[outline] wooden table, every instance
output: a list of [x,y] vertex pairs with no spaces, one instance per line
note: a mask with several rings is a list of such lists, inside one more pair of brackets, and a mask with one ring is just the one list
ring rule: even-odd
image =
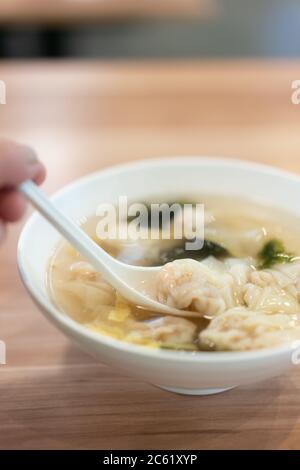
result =
[[175,18],[208,17],[215,13],[217,6],[215,0],[53,0],[49,1],[41,0],[0,0],[0,24],[24,24],[28,23],[57,25],[58,24],[87,23],[95,22],[130,19],[135,18],[162,18],[160,17]]
[[[7,83],[7,106],[0,106],[0,128],[3,135],[26,141],[35,146],[48,168],[48,179],[45,190],[52,191],[83,174],[132,159],[148,158],[160,155],[222,155],[271,164],[300,173],[300,107],[291,104],[291,81],[299,77],[299,62],[252,61],[104,63],[72,62],[50,63],[0,63],[0,78]],[[31,302],[19,280],[15,263],[16,243],[20,227],[11,228],[9,237],[0,250],[0,338],[7,342],[7,366],[0,366],[0,448],[61,448],[84,449],[88,448],[205,449],[268,448],[295,449],[300,447],[300,369],[295,369],[283,377],[208,397],[186,397],[168,393],[132,378],[128,378],[88,357],[48,323]]]

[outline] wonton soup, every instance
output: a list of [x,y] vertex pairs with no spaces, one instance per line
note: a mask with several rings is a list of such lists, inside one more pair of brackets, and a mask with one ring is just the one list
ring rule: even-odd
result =
[[[52,299],[57,307],[78,322],[93,330],[120,340],[149,347],[191,351],[243,351],[276,346],[300,338],[300,236],[300,220],[287,213],[244,200],[239,200],[223,196],[200,197],[205,206],[204,244],[202,250],[186,251],[184,239],[156,240],[99,240],[95,233],[99,217],[94,216],[87,219],[82,228],[111,255],[125,263],[146,266],[162,266],[156,278],[156,294],[159,301],[176,308],[198,312],[199,318],[182,318],[158,314],[127,303],[67,242],[61,242],[51,258],[47,275],[48,288]],[[161,217],[156,228],[160,234],[164,229]],[[173,223],[177,219],[174,213]]]

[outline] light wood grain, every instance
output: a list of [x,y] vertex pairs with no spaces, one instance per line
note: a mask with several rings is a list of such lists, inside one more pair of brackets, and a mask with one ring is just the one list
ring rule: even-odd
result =
[[[48,168],[48,180],[44,188],[50,192],[83,174],[125,161],[162,155],[222,155],[271,164],[300,173],[300,107],[291,104],[291,81],[299,77],[299,62],[251,61],[89,63],[0,63],[0,78],[7,83],[7,106],[0,106],[0,127],[2,135],[28,142],[35,146]],[[296,368],[284,377],[209,397],[185,397],[173,395],[123,375],[89,358],[48,323],[32,304],[19,281],[15,260],[20,225],[10,229],[10,235],[0,250],[0,338],[7,342],[7,366],[0,366],[0,448],[30,448],[185,449],[189,448],[210,449],[219,448],[298,449],[300,440],[300,369]]]
[[13,24],[35,23],[42,24],[56,24],[111,21],[114,20],[124,20],[138,18],[179,18],[209,17],[217,12],[217,6],[215,0],[100,0],[53,0],[49,1],[41,0],[1,0],[0,5],[0,23]]

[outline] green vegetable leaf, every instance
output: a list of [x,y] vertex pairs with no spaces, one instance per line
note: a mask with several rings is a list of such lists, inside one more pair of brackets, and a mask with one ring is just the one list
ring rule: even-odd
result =
[[188,258],[189,259],[193,259],[199,261],[203,260],[209,256],[213,256],[220,259],[230,256],[230,253],[222,246],[213,242],[205,240],[203,247],[199,250],[186,250],[185,247],[186,240],[182,240],[180,245],[174,248],[167,250],[161,251],[159,255],[159,264],[162,265],[171,262],[175,260]]
[[283,244],[280,240],[272,239],[266,243],[262,249],[258,254],[258,258],[260,262],[258,269],[264,269],[269,268],[276,264],[281,263],[286,263],[290,262],[294,259],[294,255],[286,252]]

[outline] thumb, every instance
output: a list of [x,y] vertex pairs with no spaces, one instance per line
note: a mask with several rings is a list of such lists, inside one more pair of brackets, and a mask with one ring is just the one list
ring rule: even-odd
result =
[[0,189],[5,188],[12,188],[17,186],[22,182],[28,179],[33,179],[35,182],[40,183],[44,180],[45,172],[43,165],[38,160],[34,151],[29,147],[17,144],[8,141],[0,142]]

